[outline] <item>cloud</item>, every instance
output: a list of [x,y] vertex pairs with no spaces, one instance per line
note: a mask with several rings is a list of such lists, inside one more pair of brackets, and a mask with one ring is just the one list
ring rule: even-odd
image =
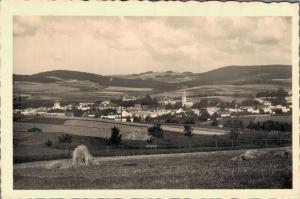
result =
[[27,16],[26,18],[20,17],[15,16],[14,19],[14,23],[13,30],[14,36],[33,36],[36,32],[37,28],[38,29],[41,22],[40,17],[32,16]]
[[119,17],[115,16],[99,17],[41,16],[16,16],[14,20],[14,73],[27,74],[56,69],[77,70],[102,74],[129,73],[143,72],[148,70],[159,71],[167,70],[201,72],[229,65],[287,64],[291,64],[291,19],[287,17]]

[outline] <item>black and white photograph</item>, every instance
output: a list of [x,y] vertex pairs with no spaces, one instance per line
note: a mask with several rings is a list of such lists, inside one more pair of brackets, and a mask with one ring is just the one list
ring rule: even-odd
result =
[[282,14],[277,16],[269,14],[262,15],[236,14],[210,15],[165,14],[157,15],[160,11],[128,15],[129,12],[108,14],[101,14],[59,15],[43,14],[14,14],[11,18],[11,49],[11,60],[11,71],[11,91],[10,98],[11,120],[11,171],[12,189],[18,191],[30,191],[65,190],[160,190],[256,190],[293,191],[298,185],[295,176],[295,161],[295,146],[299,146],[299,130],[295,132],[295,126],[299,127],[297,116],[299,108],[295,108],[295,95],[299,85],[295,86],[295,58],[294,33],[295,18]]
[[112,188],[143,189],[181,188],[185,189],[208,188],[292,188],[292,146],[291,37],[291,17],[137,17],[119,16],[97,17],[25,16],[14,16],[13,32],[14,62],[13,74],[13,109],[14,114],[13,135],[14,189],[108,189]]

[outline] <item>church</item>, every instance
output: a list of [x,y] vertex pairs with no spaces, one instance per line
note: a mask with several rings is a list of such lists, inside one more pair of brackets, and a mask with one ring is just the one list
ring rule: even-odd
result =
[[193,104],[193,102],[187,100],[186,94],[184,90],[182,97],[182,107],[191,107]]

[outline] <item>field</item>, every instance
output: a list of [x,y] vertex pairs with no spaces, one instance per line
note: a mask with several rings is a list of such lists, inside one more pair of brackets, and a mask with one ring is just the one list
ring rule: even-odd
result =
[[[133,126],[122,124],[99,122],[101,121],[89,121],[71,120],[52,118],[31,118],[14,123],[14,162],[17,163],[46,160],[51,160],[65,158],[67,157],[66,144],[58,142],[58,137],[64,133],[68,133],[72,135],[72,142],[69,146],[70,151],[80,144],[85,144],[94,156],[107,156],[130,155],[166,153],[176,153],[198,151],[209,151],[248,148],[274,147],[281,146],[287,146],[291,144],[291,139],[290,134],[284,134],[280,136],[275,132],[274,133],[262,134],[261,132],[241,133],[232,148],[232,141],[229,134],[219,134],[213,131],[209,134],[205,133],[201,134],[194,134],[191,138],[184,136],[182,132],[165,131],[164,138],[154,140],[157,145],[157,150],[146,147],[150,144],[146,141],[147,137],[147,129],[143,126]],[[116,148],[112,147],[108,150],[104,139],[110,137],[111,129],[114,125],[118,126],[122,135],[122,143]],[[34,127],[42,129],[42,132],[27,132],[27,130]],[[53,142],[49,148],[44,144],[48,139]],[[218,135],[215,138],[214,134]]]
[[[203,94],[207,95],[208,98],[218,98],[225,101],[231,101],[234,99],[238,101],[240,101],[250,96],[255,96],[258,92],[274,90],[278,89],[278,87],[285,89],[286,91],[290,91],[291,87],[289,86],[283,85],[279,86],[274,84],[265,84],[233,85],[225,85],[222,84],[218,85],[207,85],[181,89],[180,90],[164,92],[156,95],[160,96],[181,97],[183,92],[185,91],[186,92],[188,96]],[[215,95],[217,94],[218,96]]]
[[144,95],[149,92],[152,92],[152,89],[148,88],[121,87],[117,87],[109,86],[111,87],[106,87],[102,85],[88,81],[78,80],[63,80],[53,83],[24,82],[14,82],[14,96],[17,97],[19,92],[22,97],[23,97],[22,102],[26,107],[42,105],[44,104],[39,101],[47,102],[52,101],[52,106],[54,100],[59,100],[63,102],[67,102],[72,101],[76,98],[76,101],[85,101],[94,102],[100,100],[105,100],[113,98],[117,98],[121,96],[126,94],[131,95]]
[[[255,96],[257,92],[275,90],[274,88],[278,88],[278,85],[274,84],[225,85],[212,85],[200,86],[164,92],[158,92],[154,89],[148,88],[122,87],[118,86],[108,86],[108,87],[88,81],[78,80],[63,80],[53,83],[22,82],[14,81],[14,96],[17,97],[19,92],[23,98],[21,101],[24,107],[36,107],[44,105],[53,105],[53,101],[59,100],[63,103],[72,103],[76,98],[76,101],[95,102],[101,100],[107,100],[117,98],[124,95],[144,96],[148,93],[154,96],[168,96],[174,98],[181,98],[183,91],[186,91],[188,96],[196,96],[190,99],[195,103],[204,98],[218,98],[224,101],[229,101],[235,100],[239,102],[250,96]],[[280,87],[288,91],[290,90],[290,86],[284,85],[280,85]],[[204,95],[207,97],[195,97],[198,95]]]
[[[162,189],[173,189],[177,188],[188,189],[229,189],[233,188],[246,189],[257,188],[261,189],[265,188],[272,189],[284,189],[292,187],[292,165],[290,156],[276,156],[275,154],[286,149],[282,148],[274,148],[272,149],[262,149],[266,154],[260,157],[243,161],[231,161],[231,159],[239,155],[244,154],[245,150],[191,153],[142,156],[122,157],[96,158],[100,165],[74,168],[56,169],[48,169],[44,167],[50,162],[18,164],[14,166],[14,189]],[[60,162],[67,164],[65,160]]]

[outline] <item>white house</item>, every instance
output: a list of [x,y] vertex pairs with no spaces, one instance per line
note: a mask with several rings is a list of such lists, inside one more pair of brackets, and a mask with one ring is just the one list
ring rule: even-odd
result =
[[200,110],[198,109],[192,109],[192,110],[196,115],[200,115]]
[[55,101],[54,104],[53,109],[61,109],[60,104],[60,102],[59,101]]
[[221,109],[217,107],[207,107],[206,109],[209,114],[212,115],[214,113],[219,111]]
[[36,109],[30,108],[27,109],[21,111],[22,116],[23,115],[35,115]]
[[247,111],[253,114],[259,114],[259,109],[251,107],[247,107]]
[[168,97],[161,97],[158,102],[158,103],[162,105],[166,105],[171,104],[172,105],[176,104],[176,101]]
[[134,96],[123,96],[122,99],[123,103],[125,101],[135,101],[137,98]]

